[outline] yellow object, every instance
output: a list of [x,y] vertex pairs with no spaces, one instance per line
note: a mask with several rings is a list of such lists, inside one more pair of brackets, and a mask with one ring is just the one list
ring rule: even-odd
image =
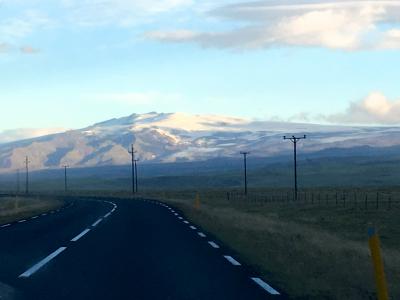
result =
[[200,197],[199,193],[196,194],[195,205],[195,209],[198,210],[200,209]]
[[384,270],[383,262],[380,250],[380,245],[379,238],[374,228],[370,228],[368,231],[369,239],[369,245],[374,268],[375,278],[377,289],[378,300],[388,300],[389,298],[386,280]]

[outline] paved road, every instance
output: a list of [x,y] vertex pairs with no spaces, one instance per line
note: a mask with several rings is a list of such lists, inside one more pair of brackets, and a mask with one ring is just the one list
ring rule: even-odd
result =
[[23,221],[0,227],[0,281],[18,291],[18,298],[25,299],[173,299],[182,300],[199,299],[284,299],[283,295],[273,295],[276,291],[244,266],[226,249],[210,236],[195,225],[189,223],[176,211],[172,208],[149,201],[140,200],[100,201],[77,200],[58,211]]

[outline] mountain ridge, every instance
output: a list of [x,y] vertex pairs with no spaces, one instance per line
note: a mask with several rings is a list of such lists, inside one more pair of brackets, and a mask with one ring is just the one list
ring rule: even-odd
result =
[[292,123],[252,120],[228,116],[208,115],[193,115],[181,113],[162,113],[152,112],[144,114],[132,114],[128,116],[99,122],[87,127],[8,143],[0,144],[0,172],[13,171],[24,167],[24,159],[27,155],[31,161],[30,168],[35,170],[57,168],[63,165],[74,167],[85,167],[128,164],[131,159],[127,149],[133,143],[142,162],[154,162],[195,161],[221,157],[235,157],[242,150],[251,151],[253,156],[268,157],[290,153],[293,145],[282,140],[282,135],[307,134],[309,138],[298,145],[304,153],[315,153],[322,150],[329,154],[329,149],[352,149],[366,146],[383,150],[400,144],[400,129],[396,127],[365,127]]

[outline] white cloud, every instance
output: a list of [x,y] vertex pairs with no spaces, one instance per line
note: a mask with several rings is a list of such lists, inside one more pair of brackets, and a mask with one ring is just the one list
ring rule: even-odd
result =
[[367,125],[373,124],[392,125],[396,125],[400,124],[400,99],[396,99],[392,100],[387,98],[382,92],[372,92],[364,99],[358,102],[352,102],[345,112],[326,116],[321,116],[320,118],[325,121],[332,123],[364,124]]
[[107,0],[63,0],[62,2],[64,6],[69,12],[71,21],[79,25],[91,26],[115,24],[122,26],[130,26],[142,22],[147,18],[155,15],[188,6],[192,4],[192,0]]
[[9,40],[13,41],[25,37],[33,32],[38,29],[48,26],[52,23],[48,17],[42,13],[34,10],[27,10],[17,17],[7,18],[0,21],[0,37],[4,40]]
[[62,128],[50,128],[34,129],[30,129],[25,128],[21,129],[5,130],[1,132],[0,133],[0,144],[5,143],[16,141],[20,140],[33,138],[47,135],[66,131],[66,129]]
[[220,7],[210,13],[222,22],[225,20],[238,22],[240,26],[234,29],[222,31],[194,31],[182,29],[178,30],[147,32],[146,37],[153,39],[166,42],[190,42],[197,43],[205,47],[236,48],[262,48],[276,46],[301,46],[322,47],[346,50],[400,48],[400,42],[400,16],[400,1],[324,1],[265,1],[248,2]]

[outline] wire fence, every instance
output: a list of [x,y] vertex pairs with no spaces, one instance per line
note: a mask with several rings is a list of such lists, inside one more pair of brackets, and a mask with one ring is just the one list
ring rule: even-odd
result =
[[313,206],[336,207],[365,210],[383,210],[400,209],[400,192],[372,191],[365,191],[361,190],[359,191],[299,191],[296,199],[293,191],[254,192],[251,192],[246,195],[245,193],[238,191],[232,191],[226,192],[226,199],[229,201],[253,203],[257,203],[291,205]]

